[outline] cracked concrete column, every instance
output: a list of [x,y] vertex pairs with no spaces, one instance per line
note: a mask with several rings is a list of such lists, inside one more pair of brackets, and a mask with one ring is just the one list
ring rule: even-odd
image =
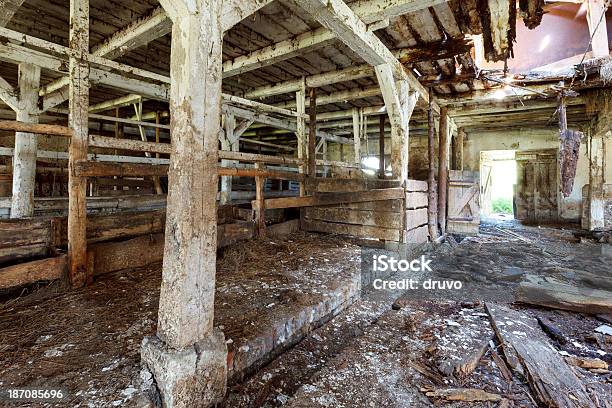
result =
[[[13,165],[13,175],[11,208],[10,217],[15,218],[33,217],[34,212],[34,198],[37,148],[37,135],[32,133],[16,132]],[[37,105],[41,71],[40,67],[23,62],[19,67],[19,108],[16,113],[17,121],[28,123],[38,123],[38,109]]]
[[605,228],[604,191],[604,186],[605,182],[604,178],[605,148],[604,139],[605,135],[593,135],[590,140],[589,177],[589,203],[588,226],[588,230],[601,230]]
[[170,104],[172,151],[170,164],[166,230],[162,279],[159,307],[157,336],[144,339],[142,347],[142,359],[145,366],[153,373],[165,407],[207,407],[221,400],[225,393],[227,377],[227,350],[223,334],[213,328],[216,261],[217,221],[216,212],[218,137],[220,131],[222,34],[221,20],[222,0],[164,0],[160,1],[173,22],[171,54],[171,87]]

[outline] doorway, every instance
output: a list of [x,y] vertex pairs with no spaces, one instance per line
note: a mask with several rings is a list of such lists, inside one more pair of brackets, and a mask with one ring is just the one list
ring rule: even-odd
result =
[[497,150],[495,151],[485,151],[481,152],[480,168],[481,202],[481,215],[483,218],[499,220],[511,220],[515,218],[516,212],[514,204],[517,176],[517,163],[515,158],[516,152],[512,150]]

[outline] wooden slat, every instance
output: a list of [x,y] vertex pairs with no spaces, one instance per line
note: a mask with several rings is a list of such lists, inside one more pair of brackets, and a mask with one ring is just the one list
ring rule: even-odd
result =
[[[404,188],[390,188],[388,189],[373,190],[362,192],[328,193],[322,193],[311,196],[268,199],[264,201],[266,209],[288,208],[299,207],[305,207],[329,205],[347,203],[378,201],[391,200],[402,198],[404,193]],[[252,206],[257,206],[257,202],[252,202]]]
[[427,224],[425,225],[405,232],[404,235],[406,243],[413,244],[420,244],[428,242],[429,233]]
[[349,235],[357,237],[378,239],[398,242],[400,237],[399,230],[395,229],[387,229],[378,227],[346,224],[334,223],[312,220],[304,220],[303,227],[306,231],[311,231],[345,235]]
[[325,192],[349,192],[366,191],[375,189],[392,188],[400,187],[400,182],[392,180],[362,179],[350,179],[328,178],[319,178],[313,179],[311,178],[307,180],[306,185],[308,190],[322,193]]
[[401,218],[398,214],[390,212],[380,212],[369,210],[353,210],[345,208],[322,208],[309,208],[305,209],[305,216],[312,220],[316,220],[368,226],[377,226],[387,228],[393,228],[397,229],[401,228]]
[[69,127],[55,125],[39,124],[26,123],[17,121],[10,121],[0,120],[0,130],[41,134],[60,136],[71,137],[73,133]]
[[406,209],[412,209],[428,207],[428,194],[425,192],[410,192],[406,194]]
[[62,278],[65,274],[67,266],[67,255],[62,255],[58,257],[43,259],[11,266],[0,269],[0,287],[2,289],[21,286],[39,281],[49,281]]
[[422,209],[410,210],[406,210],[406,221],[407,219],[406,229],[409,230],[422,226],[427,224],[428,219],[427,212],[427,208],[420,208]]

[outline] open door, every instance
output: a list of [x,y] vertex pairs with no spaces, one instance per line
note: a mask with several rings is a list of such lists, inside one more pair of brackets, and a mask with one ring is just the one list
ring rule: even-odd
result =
[[449,175],[448,202],[447,232],[453,233],[470,234],[477,234],[479,229],[480,221],[480,210],[479,203],[480,183],[479,172],[450,170]]
[[481,210],[482,214],[486,216],[492,213],[492,202],[493,160],[486,153],[488,152],[481,152],[480,192],[481,198],[480,202],[481,206]]
[[558,220],[558,176],[557,151],[553,149],[516,152],[517,174],[516,195],[515,199],[516,211],[516,219],[530,223],[553,222]]

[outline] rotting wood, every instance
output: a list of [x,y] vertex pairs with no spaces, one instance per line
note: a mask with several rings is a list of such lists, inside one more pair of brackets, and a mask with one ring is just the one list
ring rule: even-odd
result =
[[309,115],[309,122],[308,145],[308,175],[312,178],[316,177],[316,109],[316,88],[311,88],[309,94],[310,98]]
[[6,267],[0,269],[0,289],[4,289],[21,286],[39,281],[50,281],[60,279],[65,275],[67,266],[67,255],[59,255],[61,256],[28,262]]
[[448,111],[447,107],[442,107],[440,115],[439,134],[439,141],[438,145],[439,149],[438,172],[438,186],[437,193],[438,197],[437,210],[439,229],[443,235],[446,231],[447,201],[448,175],[448,138],[449,134],[448,121]]
[[[110,177],[115,176],[119,177],[158,176],[166,176],[168,173],[169,165],[155,165],[124,163],[98,162],[86,161],[80,161],[75,164],[75,173],[82,177]],[[297,173],[270,170],[231,168],[217,167],[217,171],[218,175],[225,176],[262,177],[274,179],[281,179],[299,181],[304,181],[304,175]]]
[[538,401],[546,406],[562,408],[595,407],[586,390],[584,385],[555,349],[551,347],[545,336],[539,328],[536,320],[520,312],[515,311],[499,304],[485,303],[485,309],[489,315],[492,326],[501,344],[505,355],[516,355],[526,377],[529,382],[530,388]]
[[510,384],[513,380],[513,376],[505,361],[504,361],[495,348],[491,346],[490,350],[492,359],[495,364],[499,370],[503,378]]
[[[265,182],[265,178],[261,176],[255,177],[256,198],[255,200],[258,204],[255,209],[255,218],[257,226],[257,234],[259,238],[265,236],[266,232],[265,214],[264,203],[265,198],[264,196]],[[262,170],[260,163],[256,163],[256,170]]]
[[42,134],[68,137],[72,137],[73,133],[72,129],[68,127],[56,125],[43,124],[27,123],[19,121],[14,121],[0,120],[0,130],[30,133],[37,134]]
[[[12,189],[11,218],[17,218],[30,217],[34,215],[34,199],[36,168],[36,154],[38,143],[38,135],[33,133],[15,132],[15,145],[13,159],[13,178]],[[25,123],[38,124],[38,109],[37,105],[41,68],[31,64],[21,63],[19,67],[19,106],[16,112],[17,120]]]
[[86,208],[86,178],[77,175],[75,166],[78,161],[87,159],[88,139],[89,80],[90,70],[89,63],[82,58],[89,53],[89,0],[70,0],[70,33],[69,37],[70,49],[74,54],[69,57],[69,115],[68,122],[72,132],[69,148],[69,178],[68,182],[69,200],[68,223],[68,243],[69,277],[70,283],[75,287],[83,286],[87,281]]
[[[431,102],[430,102],[428,112],[428,192],[427,198],[428,206],[428,224],[429,234],[432,240],[436,240],[439,237],[437,207],[438,209],[437,194],[437,186],[435,178],[435,147],[434,143],[435,137],[434,114]],[[430,88],[430,101],[431,101],[432,88]]]
[[515,297],[516,301],[518,302],[551,308],[591,314],[607,314],[612,313],[612,292],[603,290],[565,284],[550,278],[542,278],[531,275],[527,275],[524,282],[522,282],[517,289]]
[[425,395],[431,398],[443,399],[449,401],[456,401],[473,402],[484,401],[497,402],[502,400],[502,398],[499,394],[489,393],[479,389],[459,388],[449,388],[447,389],[440,389],[426,390]]
[[379,178],[384,178],[386,173],[385,154],[385,116],[381,115],[379,119],[380,120],[379,133]]
[[[389,188],[387,189],[382,189],[359,192],[323,193],[318,193],[313,196],[277,198],[264,200],[265,209],[293,208],[330,205],[348,203],[379,201],[399,199],[403,198],[404,188]],[[251,203],[256,206],[257,202]]]

